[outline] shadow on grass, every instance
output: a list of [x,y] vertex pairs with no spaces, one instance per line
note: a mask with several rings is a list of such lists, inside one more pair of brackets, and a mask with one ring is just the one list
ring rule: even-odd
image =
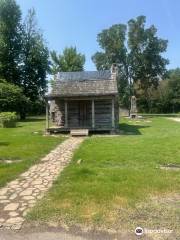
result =
[[122,123],[118,125],[120,126],[119,127],[121,135],[141,135],[141,132],[138,130],[142,128],[147,128],[151,126],[136,125],[130,125],[126,123]]
[[9,146],[9,143],[7,142],[0,142],[0,146]]
[[180,114],[178,113],[176,113],[172,114],[174,113],[170,113],[168,114],[140,114],[144,117],[150,118],[157,117],[180,117]]
[[30,117],[24,120],[19,120],[19,122],[39,122],[44,121],[46,120],[42,117],[37,118],[39,117],[36,118],[32,118]]

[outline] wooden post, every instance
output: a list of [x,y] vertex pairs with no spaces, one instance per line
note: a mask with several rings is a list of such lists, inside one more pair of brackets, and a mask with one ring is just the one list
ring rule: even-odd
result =
[[46,100],[46,129],[50,128],[49,127],[49,109],[48,100]]
[[65,100],[65,128],[69,127],[68,126],[68,109],[67,100]]
[[95,126],[95,113],[94,102],[94,98],[92,101],[92,127],[94,130]]
[[115,112],[114,108],[115,106],[114,102],[114,98],[112,98],[112,128],[115,128]]

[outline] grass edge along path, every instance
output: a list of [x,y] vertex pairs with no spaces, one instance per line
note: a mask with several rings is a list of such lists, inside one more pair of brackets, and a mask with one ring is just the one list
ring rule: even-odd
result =
[[[0,187],[3,187],[8,182],[15,179],[22,173],[28,169],[31,166],[36,163],[53,149],[65,139],[64,137],[60,136],[55,137],[51,136],[44,136],[45,125],[45,121],[43,117],[36,118],[28,118],[27,120],[18,122],[17,128],[0,128]],[[11,162],[12,163],[6,163],[7,160]]]

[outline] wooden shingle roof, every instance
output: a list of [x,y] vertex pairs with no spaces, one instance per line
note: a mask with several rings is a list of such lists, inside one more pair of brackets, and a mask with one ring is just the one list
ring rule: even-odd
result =
[[72,72],[61,72],[56,75],[54,83],[52,87],[52,91],[51,92],[47,97],[63,97],[84,96],[95,96],[112,95],[116,95],[118,92],[116,79],[112,77],[111,71],[107,70],[103,71],[94,71]]

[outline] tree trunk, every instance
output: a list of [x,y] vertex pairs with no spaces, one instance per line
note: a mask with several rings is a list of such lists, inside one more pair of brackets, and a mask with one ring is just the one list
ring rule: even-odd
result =
[[26,118],[26,112],[25,111],[21,111],[20,114],[20,120],[25,120]]

